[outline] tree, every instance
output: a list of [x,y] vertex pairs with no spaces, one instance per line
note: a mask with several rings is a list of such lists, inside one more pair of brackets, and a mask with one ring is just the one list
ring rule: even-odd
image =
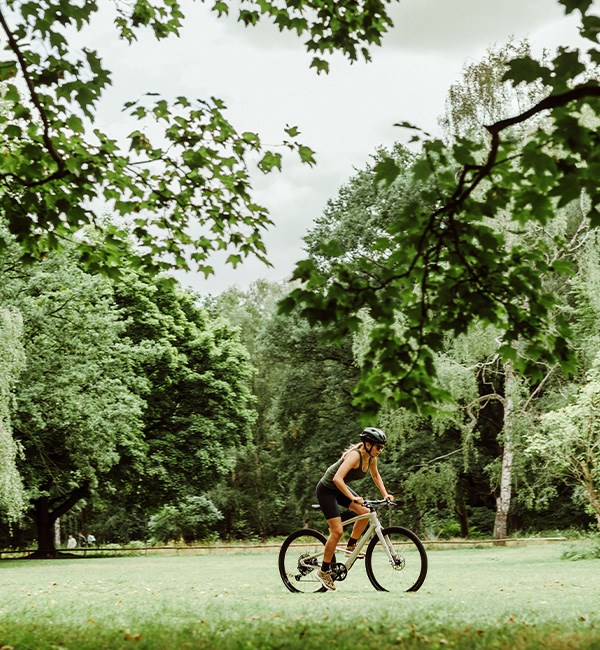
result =
[[[149,269],[194,267],[211,274],[210,252],[227,247],[231,252],[228,261],[234,265],[250,253],[266,261],[261,231],[271,223],[266,210],[252,199],[249,167],[253,159],[264,173],[281,168],[282,154],[276,149],[265,149],[257,132],[238,132],[228,120],[224,103],[217,98],[192,101],[180,96],[173,102],[160,98],[133,99],[124,106],[131,119],[140,123],[123,142],[93,126],[97,104],[110,85],[110,75],[96,52],[84,47],[79,55],[71,36],[93,22],[99,6],[92,0],[75,3],[68,0],[7,0],[0,9],[0,25],[7,41],[10,59],[1,63],[0,70],[6,82],[3,94],[4,110],[0,115],[0,140],[4,155],[0,157],[0,212],[21,245],[25,259],[40,257],[88,224],[96,223],[94,204],[107,203],[110,212],[125,217],[139,245],[138,262]],[[391,22],[386,12],[387,0],[374,0],[342,6],[329,0],[314,0],[283,4],[253,0],[243,3],[237,16],[247,27],[268,18],[280,29],[307,35],[306,49],[314,54],[311,65],[319,72],[329,69],[324,57],[338,50],[350,59],[369,58],[368,47],[378,43]],[[177,35],[184,19],[180,0],[136,0],[130,3],[114,2],[116,31],[132,45],[141,29],[149,28],[158,40]],[[121,255],[129,255],[126,232],[113,224],[106,224],[106,245],[98,247],[91,242],[80,242],[77,249],[88,268],[117,274]],[[314,164],[313,151],[297,141],[298,128],[287,125],[282,146],[297,153],[302,162]],[[217,0],[211,9],[219,15],[230,13],[229,1]],[[147,134],[152,124],[157,135],[153,142]]]
[[[527,248],[490,223],[507,218],[514,231],[529,223],[544,226],[554,220],[555,211],[585,196],[585,218],[590,227],[600,226],[599,195],[596,172],[600,154],[597,125],[600,85],[586,76],[586,61],[600,62],[600,51],[593,45],[586,53],[561,47],[548,63],[539,62],[525,54],[510,61],[504,79],[514,84],[540,82],[550,90],[547,96],[519,114],[487,125],[488,142],[462,135],[447,146],[441,139],[424,139],[420,157],[410,170],[415,184],[421,188],[418,201],[407,201],[367,249],[349,258],[343,250],[334,251],[326,274],[312,258],[298,263],[293,277],[302,284],[281,304],[284,313],[298,308],[311,322],[328,323],[340,341],[360,329],[362,312],[369,313],[375,322],[356,394],[356,404],[364,410],[366,420],[371,420],[386,401],[416,408],[431,407],[446,396],[435,379],[434,353],[443,347],[445,334],[460,335],[478,321],[492,325],[502,333],[500,351],[503,359],[512,361],[516,371],[541,380],[540,360],[561,365],[567,372],[574,369],[575,356],[569,344],[570,329],[565,318],[552,316],[556,298],[544,288],[541,278],[550,272],[565,273],[570,269],[558,260],[547,262],[544,245]],[[599,19],[591,13],[591,0],[560,0],[567,12],[580,11],[582,36],[595,45],[600,27]],[[405,168],[389,156],[377,165],[377,180],[391,185],[402,176]],[[530,125],[524,143],[510,138],[512,128],[524,124]],[[526,355],[517,354],[516,345],[526,341]],[[530,121],[543,113],[548,118],[536,125]]]
[[222,483],[229,484],[235,466],[236,455],[251,442],[255,418],[254,401],[247,385],[251,374],[251,367],[237,334],[223,319],[210,314],[197,305],[197,298],[164,278],[150,276],[129,270],[123,272],[113,287],[114,299],[125,325],[123,335],[144,353],[135,361],[135,373],[146,380],[146,389],[143,394],[145,405],[142,421],[143,457],[131,457],[124,449],[119,463],[111,468],[86,514],[98,532],[114,542],[148,538],[149,519],[166,505],[179,508],[185,499],[208,493]]
[[26,361],[14,385],[14,404],[11,413],[14,437],[23,452],[17,459],[17,466],[27,493],[37,531],[37,556],[47,557],[56,555],[53,531],[54,522],[90,493],[119,459],[124,448],[134,455],[144,452],[140,439],[143,402],[139,395],[145,381],[134,374],[134,361],[139,352],[122,336],[124,325],[114,304],[109,280],[98,276],[92,276],[80,270],[68,250],[54,255],[33,267],[25,267],[16,261],[18,254],[14,254],[12,261],[4,255],[0,285],[0,302],[21,313],[23,321],[23,345]]
[[24,361],[22,337],[22,318],[18,311],[0,308],[0,358],[2,362],[0,366],[0,516],[12,521],[19,519],[24,508],[25,499],[22,481],[17,469],[16,462],[20,448],[16,445],[12,435],[11,418],[11,408],[13,397],[12,389],[16,379],[22,368]]
[[222,519],[222,515],[208,498],[201,496],[192,496],[185,498],[178,506],[166,505],[150,518],[149,531],[156,540],[165,542],[182,539],[187,543],[205,539],[213,534],[217,523]]
[[256,534],[262,537],[283,533],[299,519],[306,520],[311,514],[306,505],[314,499],[314,488],[327,460],[333,461],[346,443],[356,439],[359,426],[356,413],[350,404],[350,394],[357,376],[350,341],[341,347],[320,345],[318,334],[299,319],[279,317],[276,312],[277,301],[290,289],[284,285],[272,284],[260,281],[244,292],[233,288],[207,303],[211,313],[221,313],[238,328],[255,370],[249,384],[256,399],[257,418],[253,428],[253,442],[239,451],[233,481],[228,478],[211,493],[210,497],[224,514],[223,533],[228,536],[244,536]]
[[206,299],[204,305],[213,318],[225,318],[239,333],[241,343],[247,351],[253,370],[248,382],[254,401],[256,416],[252,429],[252,440],[238,451],[232,476],[225,477],[212,491],[211,497],[224,515],[220,533],[226,537],[246,537],[252,534],[264,538],[273,533],[273,525],[286,525],[281,523],[289,509],[289,495],[283,484],[282,469],[285,465],[285,457],[280,454],[281,440],[273,419],[273,406],[278,396],[286,370],[286,364],[275,354],[266,334],[275,315],[277,302],[285,295],[286,285],[257,281],[246,292],[232,287],[215,298]]
[[597,356],[593,366],[587,375],[587,383],[581,387],[572,403],[561,408],[544,414],[541,418],[542,427],[529,438],[528,453],[540,456],[546,464],[546,468],[567,478],[580,488],[587,506],[594,514],[599,530],[600,523],[600,356]]

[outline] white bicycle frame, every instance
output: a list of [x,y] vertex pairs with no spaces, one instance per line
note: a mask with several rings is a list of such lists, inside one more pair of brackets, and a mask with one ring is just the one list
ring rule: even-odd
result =
[[[397,554],[389,538],[383,535],[383,527],[380,521],[376,510],[371,510],[370,512],[350,518],[342,522],[343,527],[347,526],[363,519],[368,519],[369,523],[367,528],[358,540],[355,548],[341,563],[345,565],[348,572],[357,559],[362,550],[369,543],[373,536],[377,535],[388,557],[390,564],[394,565],[397,558]],[[310,565],[314,560],[323,556],[323,551],[300,560],[302,564]]]

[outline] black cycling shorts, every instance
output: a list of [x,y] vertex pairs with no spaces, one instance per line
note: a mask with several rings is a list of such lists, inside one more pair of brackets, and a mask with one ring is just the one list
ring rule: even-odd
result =
[[[320,480],[316,488],[316,497],[321,509],[327,520],[337,517],[341,517],[339,506],[348,508],[352,501],[338,489],[325,486]],[[349,487],[349,489],[355,496],[359,495]]]

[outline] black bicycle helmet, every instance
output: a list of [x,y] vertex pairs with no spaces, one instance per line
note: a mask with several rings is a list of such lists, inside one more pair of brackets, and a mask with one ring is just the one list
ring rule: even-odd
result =
[[360,435],[360,438],[363,442],[368,441],[375,444],[384,445],[386,444],[387,440],[386,434],[380,429],[373,427],[366,427]]

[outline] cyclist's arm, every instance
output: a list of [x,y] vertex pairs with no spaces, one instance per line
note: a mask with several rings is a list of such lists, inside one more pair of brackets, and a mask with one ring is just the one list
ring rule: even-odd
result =
[[352,501],[353,501],[357,498],[348,487],[345,482],[345,478],[347,474],[352,468],[356,468],[361,461],[360,453],[356,450],[358,454],[358,458],[352,453],[348,453],[333,478],[333,482],[340,491]]
[[377,460],[375,457],[371,463],[370,472],[373,480],[375,484],[385,499],[387,498],[393,501],[394,499],[393,495],[389,494],[386,489],[380,474],[377,467]]

